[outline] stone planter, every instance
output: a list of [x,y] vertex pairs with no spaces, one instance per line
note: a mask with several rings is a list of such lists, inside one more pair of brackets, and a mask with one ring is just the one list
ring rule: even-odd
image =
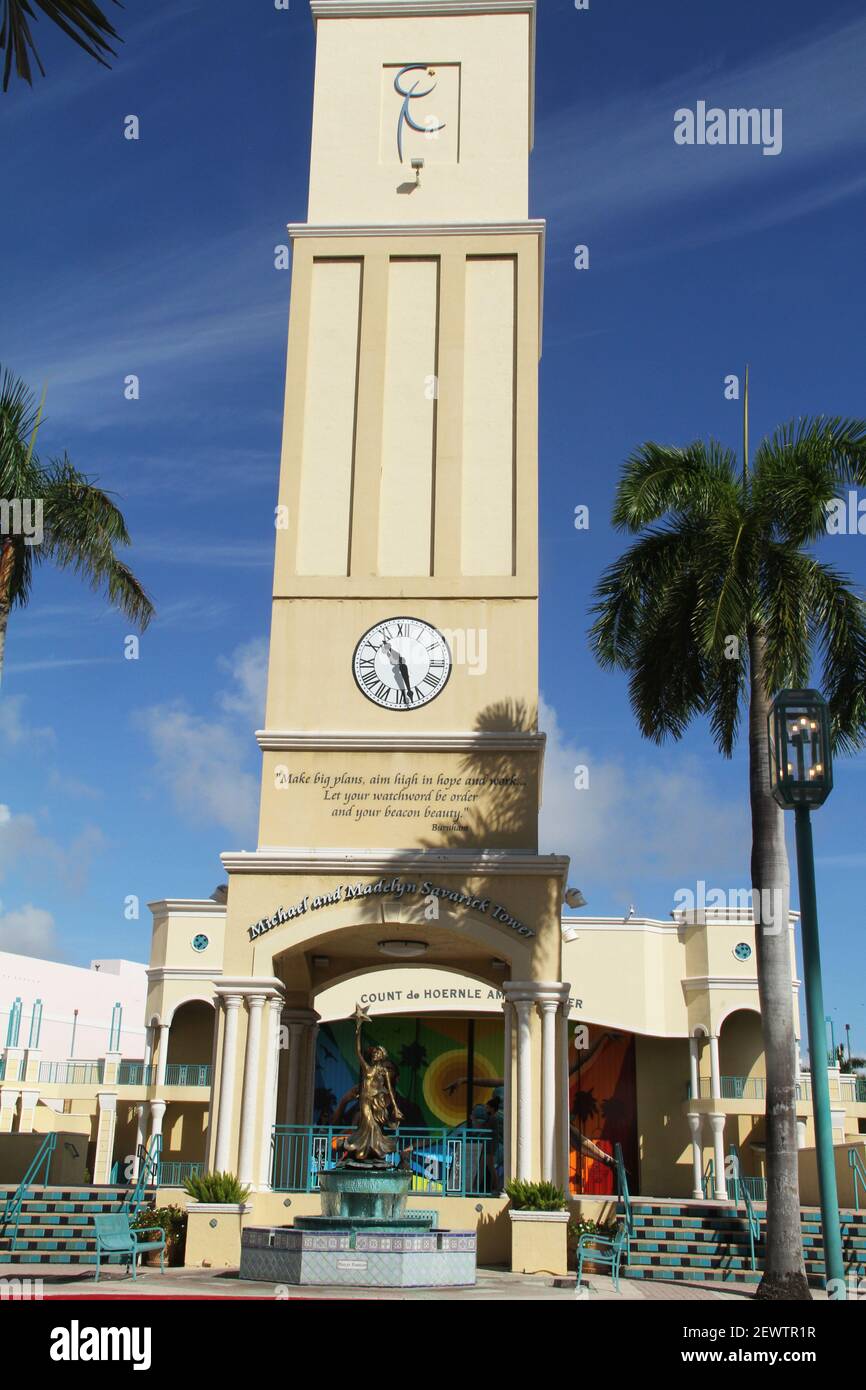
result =
[[251,1204],[188,1203],[186,1208],[188,1219],[186,1239],[185,1265],[189,1267],[238,1268],[240,1264],[241,1244],[241,1234],[244,1216],[252,1210]]
[[568,1250],[567,1239],[569,1211],[542,1212],[510,1209],[508,1214],[511,1226],[511,1270],[515,1273],[565,1275],[568,1269]]

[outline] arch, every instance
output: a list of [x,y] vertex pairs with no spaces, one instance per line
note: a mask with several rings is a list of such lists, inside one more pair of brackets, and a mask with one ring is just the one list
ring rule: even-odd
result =
[[[364,900],[338,904],[326,909],[328,915],[312,914],[266,933],[254,942],[254,974],[261,976],[276,976],[286,983],[287,994],[311,995],[335,981],[395,964],[378,947],[385,938],[424,940],[430,949],[414,963],[461,972],[498,988],[503,978],[533,978],[532,957],[536,936],[522,937],[477,912],[438,899],[438,916],[429,920],[418,900],[369,904]],[[313,978],[305,963],[315,954],[329,961]],[[506,961],[506,971],[498,971],[491,965],[494,960]],[[405,968],[411,962],[405,959],[397,963]]]
[[722,1075],[745,1077],[763,1076],[765,1072],[764,1049],[760,1015],[756,1010],[747,1007],[731,1009],[719,1027],[719,1062]]
[[162,1022],[167,1025],[171,1026],[177,1013],[188,1004],[199,1003],[205,1004],[214,1010],[214,998],[212,994],[207,995],[198,993],[189,995],[171,1005],[167,1010]]
[[175,1005],[172,1010],[170,1024],[166,1062],[204,1065],[210,1063],[212,1056],[214,1020],[214,1001],[194,996]]

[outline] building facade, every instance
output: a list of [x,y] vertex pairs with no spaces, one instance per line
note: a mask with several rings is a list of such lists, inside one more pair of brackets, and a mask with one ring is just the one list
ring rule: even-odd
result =
[[[312,0],[317,49],[308,221],[290,225],[293,261],[268,680],[258,843],[222,854],[228,889],[211,899],[155,902],[141,1075],[108,1066],[101,1083],[94,1148],[97,1182],[109,1162],[133,1168],[139,1145],[160,1135],[167,1188],[194,1165],[235,1172],[251,1188],[252,1220],[261,1226],[285,1220],[288,1191],[294,1212],[317,1209],[315,1174],[353,1110],[350,1017],[357,1001],[371,1014],[368,1034],[390,1052],[418,1181],[411,1200],[457,1203],[442,1222],[497,1233],[482,1258],[495,1254],[508,1176],[546,1180],[599,1201],[614,1192],[613,1154],[619,1146],[635,1192],[725,1197],[728,1151],[760,1182],[764,1077],[751,913],[739,911],[664,921],[562,915],[568,859],[537,850],[544,739],[538,728],[537,418],[545,223],[529,218],[528,173],[533,131],[535,0]],[[834,1076],[839,1142],[862,1131],[866,1100]],[[802,1142],[811,1140],[808,1077],[801,1078]]]

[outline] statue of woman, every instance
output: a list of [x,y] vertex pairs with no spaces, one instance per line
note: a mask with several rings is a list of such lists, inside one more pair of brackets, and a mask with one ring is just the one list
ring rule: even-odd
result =
[[371,1020],[357,1004],[354,1016],[356,1025],[355,1042],[360,1068],[357,1123],[355,1130],[342,1140],[343,1161],[353,1159],[357,1162],[382,1162],[397,1150],[397,1140],[384,1134],[384,1127],[397,1127],[402,1118],[394,1092],[392,1074],[393,1067],[384,1048],[374,1045],[365,1058],[361,1042],[361,1029],[364,1022]]

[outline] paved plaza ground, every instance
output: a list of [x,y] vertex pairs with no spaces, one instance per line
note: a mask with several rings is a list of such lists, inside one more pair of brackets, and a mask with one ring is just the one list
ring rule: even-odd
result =
[[[41,1281],[40,1295],[44,1298],[106,1298],[131,1296],[179,1299],[332,1299],[404,1301],[489,1301],[512,1300],[577,1301],[573,1277],[564,1288],[547,1277],[512,1274],[503,1270],[479,1269],[476,1288],[388,1290],[352,1289],[330,1287],[297,1289],[237,1279],[236,1272],[201,1269],[170,1269],[163,1274],[150,1268],[141,1269],[135,1282],[117,1269],[103,1272],[97,1285],[92,1270],[78,1266],[4,1265],[1,1278],[10,1280]],[[583,1281],[589,1292],[580,1301],[658,1302],[683,1301],[745,1302],[753,1297],[751,1285],[698,1285],[622,1280],[617,1294],[609,1277],[593,1275]],[[825,1292],[814,1290],[814,1299],[826,1299]]]

